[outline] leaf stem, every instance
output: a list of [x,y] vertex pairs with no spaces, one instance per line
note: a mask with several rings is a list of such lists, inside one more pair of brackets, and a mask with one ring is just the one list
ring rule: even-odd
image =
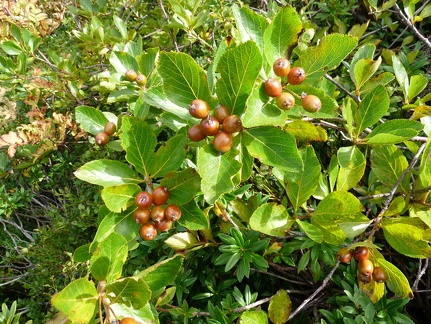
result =
[[360,103],[360,98],[354,95],[348,90],[343,86],[335,80],[328,74],[325,74],[325,78],[331,82],[344,92],[353,99],[356,103]]

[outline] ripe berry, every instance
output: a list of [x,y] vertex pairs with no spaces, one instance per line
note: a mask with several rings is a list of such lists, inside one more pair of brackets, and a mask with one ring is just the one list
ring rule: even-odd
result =
[[216,134],[213,140],[213,145],[216,150],[223,153],[228,151],[232,148],[233,140],[232,135],[224,131],[221,131],[217,134]]
[[157,206],[160,205],[162,205],[166,203],[169,197],[170,193],[167,187],[163,186],[159,186],[155,188],[152,194],[153,198],[153,204]]
[[151,213],[150,215],[151,219],[155,222],[160,220],[164,218],[164,208],[161,206],[155,206],[151,209]]
[[150,215],[151,213],[149,209],[137,208],[133,214],[133,217],[136,222],[142,225],[148,222],[150,218]]
[[146,191],[141,191],[143,192],[138,193],[135,198],[135,204],[140,208],[144,208],[142,209],[148,208],[151,206],[152,202],[153,199],[151,194]]
[[346,248],[343,248],[338,251],[337,256],[338,260],[343,263],[349,263],[352,257],[352,253],[350,249]]
[[179,220],[181,217],[181,211],[179,207],[176,205],[172,204],[165,207],[164,216],[166,220],[169,220],[174,222]]
[[194,125],[189,128],[188,131],[188,136],[191,141],[197,142],[202,140],[206,138],[206,136],[202,131],[200,124],[196,125]]
[[383,268],[379,267],[375,267],[372,275],[374,280],[377,282],[383,282],[387,280],[387,276]]
[[364,274],[359,274],[359,280],[364,283],[370,283],[371,281],[371,276],[363,275]]
[[209,113],[210,109],[209,105],[204,101],[199,99],[195,99],[190,103],[189,108],[189,112],[191,116],[202,119],[207,117]]
[[302,107],[308,112],[313,113],[318,111],[321,109],[321,105],[322,105],[320,100],[317,96],[313,95],[307,95],[303,93],[301,97],[301,99]]
[[242,123],[240,119],[237,115],[230,115],[225,118],[222,124],[223,131],[227,132],[228,133],[235,133],[241,130],[242,128]]
[[132,69],[131,69],[127,71],[126,70],[125,75],[126,79],[131,82],[135,81],[137,77],[137,73]]
[[215,109],[213,113],[213,117],[217,119],[220,122],[218,123],[223,123],[224,119],[230,115],[230,111],[228,107],[224,105],[220,104],[215,108]]
[[369,259],[365,259],[358,262],[358,266],[357,266],[359,273],[365,276],[371,276],[373,273],[374,268],[373,264]]
[[285,58],[279,58],[274,62],[273,66],[273,70],[276,75],[280,77],[283,77],[288,75],[290,70],[290,61]]
[[369,249],[365,246],[359,246],[355,248],[352,253],[354,258],[358,261],[362,261],[368,259],[369,255]]
[[149,241],[154,239],[157,235],[157,229],[153,223],[146,223],[141,226],[139,231],[140,235],[144,240]]
[[111,122],[109,122],[105,125],[104,130],[104,132],[109,135],[110,135],[110,136],[114,134],[116,130],[116,126],[115,123]]
[[173,222],[164,218],[163,219],[156,221],[155,220],[155,225],[158,230],[162,232],[167,232],[172,226]]
[[264,85],[264,89],[266,94],[271,97],[275,97],[279,96],[282,92],[282,86],[280,81],[276,79],[270,78],[269,78],[265,81]]
[[128,317],[127,318],[123,318],[120,322],[120,324],[141,324],[141,323],[132,318]]
[[104,131],[99,133],[95,136],[95,141],[97,145],[102,146],[106,145],[109,141],[110,140],[110,136],[106,133]]
[[289,110],[293,107],[295,103],[295,99],[293,95],[287,92],[283,92],[278,96],[276,98],[276,103],[279,108],[283,110]]
[[306,74],[302,67],[295,67],[291,69],[288,74],[288,80],[289,84],[294,85],[298,85],[302,83],[305,79],[306,78]]
[[200,124],[201,130],[205,135],[210,136],[216,135],[219,131],[220,129],[220,125],[218,120],[209,115],[206,118],[202,119]]
[[147,79],[145,75],[141,74],[140,74],[136,77],[135,82],[140,86],[145,86],[147,83]]

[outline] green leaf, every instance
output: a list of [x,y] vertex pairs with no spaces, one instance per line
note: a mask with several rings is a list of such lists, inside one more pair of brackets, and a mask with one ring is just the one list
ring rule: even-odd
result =
[[299,220],[300,219],[296,219],[296,222],[299,226],[304,232],[307,236],[309,238],[318,243],[322,243],[323,239],[322,230],[321,232],[320,228],[308,222]]
[[154,306],[150,303],[145,304],[145,306],[139,309],[135,309],[126,305],[118,303],[114,303],[109,305],[110,308],[115,315],[119,318],[129,317],[134,318],[137,322],[148,323],[158,323],[156,318],[153,312]]
[[[152,73],[156,66],[156,64],[159,54],[159,48],[149,48],[151,49],[147,49],[146,53],[143,53],[137,56],[136,59],[138,61],[139,67],[139,71],[148,77]],[[150,77],[147,84],[151,85],[155,83],[153,79],[153,77]],[[154,78],[156,78],[155,74]],[[159,78],[158,75],[157,78]]]
[[151,297],[151,291],[148,286],[143,279],[139,279],[132,277],[127,277],[114,281],[116,282],[111,283],[106,286],[106,294],[110,296],[111,303],[117,303],[124,304],[135,309],[139,309],[145,306],[149,301]]
[[157,143],[156,137],[149,125],[148,125],[139,118],[131,117],[124,117],[122,123],[122,128],[123,132],[121,136],[123,146],[126,152],[126,160],[134,166],[136,170],[147,177],[150,177],[150,167],[154,162],[154,150]]
[[73,254],[73,261],[76,262],[85,262],[89,260],[90,260],[91,256],[89,249],[90,247],[90,243],[88,243],[86,244],[81,246],[76,249]]
[[241,41],[242,43],[252,40],[256,43],[259,48],[262,53],[264,49],[264,32],[269,24],[267,20],[262,16],[258,14],[254,11],[245,6],[240,8],[235,4],[232,8],[232,12],[234,17]]
[[415,75],[411,76],[410,80],[410,84],[407,91],[408,91],[408,99],[409,103],[411,101],[421,93],[426,87],[428,83],[428,80],[421,74],[417,75]]
[[163,89],[160,85],[156,87],[152,87],[146,91],[143,97],[144,101],[148,104],[155,107],[159,108],[165,111],[173,114],[177,116],[186,121],[195,122],[195,118],[191,116],[187,108],[178,105],[171,101],[163,91]]
[[364,174],[366,166],[366,160],[364,156],[360,150],[355,146],[348,147],[342,147],[338,149],[337,156],[340,167],[338,175],[337,184],[337,190],[344,190],[346,191],[354,187],[362,178]]
[[360,60],[355,64],[354,68],[356,90],[359,91],[362,87],[374,74],[378,69],[381,63],[382,59],[380,56],[377,60],[367,59],[369,58],[364,58]]
[[357,137],[364,129],[373,125],[378,122],[380,118],[381,118],[385,115],[389,108],[389,97],[387,92],[384,86],[380,85],[373,90],[365,96],[359,105],[354,117],[356,124],[356,131],[355,133]]
[[109,160],[103,159],[101,160],[94,160],[87,163],[80,167],[74,174],[78,178],[84,181],[94,184],[106,187],[109,186],[117,186],[127,184],[138,184],[144,181],[138,177],[137,173],[124,163],[116,160]]
[[425,148],[422,154],[421,159],[418,176],[415,182],[415,186],[413,187],[416,189],[420,189],[427,188],[431,186],[431,137],[429,137]]
[[19,55],[24,52],[23,51],[22,49],[16,42],[12,41],[5,41],[0,44],[1,49],[9,55],[14,56]]
[[405,276],[396,266],[382,258],[379,258],[375,260],[381,268],[383,268],[388,278],[386,282],[385,282],[389,290],[390,290],[399,297],[404,298],[413,298],[413,293],[410,287],[408,279]]
[[129,207],[130,203],[141,189],[138,185],[134,184],[124,184],[126,185],[114,186],[106,187],[102,189],[101,195],[104,202],[108,209],[114,212],[118,213],[123,211]]
[[316,156],[312,146],[308,146],[299,151],[302,165],[301,169],[295,172],[288,172],[282,169],[274,168],[273,173],[281,182],[286,191],[288,197],[293,205],[295,213],[302,204],[308,200],[317,187],[320,175],[321,166]]
[[165,175],[160,184],[167,187],[170,191],[169,202],[179,205],[183,205],[192,200],[195,195],[200,191],[200,178],[197,172],[193,168],[189,168],[183,170],[169,173]]
[[234,189],[239,182],[238,175],[242,166],[236,159],[237,153],[235,149],[231,149],[229,152],[222,154],[216,151],[211,144],[207,144],[199,149],[197,156],[197,161],[198,171],[202,179],[201,186],[205,199],[209,204],[213,204],[221,195]]
[[288,123],[284,129],[287,132],[293,135],[296,139],[298,141],[302,143],[308,143],[316,141],[319,142],[325,142],[329,139],[326,131],[323,127],[314,125],[312,122],[301,120],[295,120],[292,122]]
[[216,91],[219,102],[230,108],[231,114],[242,115],[246,106],[246,102],[262,66],[262,56],[256,44],[252,40],[233,48],[227,50],[220,59],[218,66],[220,77],[216,85]]
[[265,58],[271,66],[275,60],[281,57],[286,57],[286,53],[289,46],[297,42],[298,35],[302,30],[302,21],[293,6],[285,6],[280,8],[270,24],[266,29],[264,35]]
[[163,88],[166,95],[173,103],[181,107],[188,107],[191,101],[197,98],[201,99],[211,104],[212,99],[205,73],[203,69],[196,63],[192,57],[184,53],[172,52],[161,52],[159,58],[158,71],[163,80]]
[[409,140],[415,136],[423,129],[423,125],[417,121],[401,119],[394,119],[386,122],[375,127],[372,132],[365,137],[361,142],[368,144],[378,144],[383,145],[394,144]]
[[125,22],[119,17],[116,15],[113,16],[115,26],[116,26],[119,31],[121,35],[123,40],[127,40],[127,26]]
[[431,248],[425,238],[425,231],[428,227],[418,218],[399,217],[401,218],[392,218],[388,219],[384,218],[381,224],[387,242],[398,252],[404,255],[414,258],[431,258]]
[[373,44],[365,44],[359,48],[351,60],[349,72],[351,80],[353,81],[355,85],[358,83],[355,76],[355,67],[358,61],[362,59],[371,59],[375,56],[374,55],[376,48],[377,47]]
[[100,213],[106,212],[105,216],[100,223],[90,248],[91,253],[96,248],[99,243],[107,238],[110,234],[114,232],[122,235],[127,241],[129,245],[129,250],[136,248],[138,232],[140,227],[135,221],[132,216],[133,210],[127,210],[121,213],[115,213],[108,211],[105,206],[105,210],[102,209]]
[[258,207],[254,212],[250,218],[249,224],[251,228],[262,233],[273,236],[285,236],[287,232],[291,227],[293,225],[294,221],[288,213],[284,206],[273,203],[266,203]]
[[[415,203],[411,204],[409,209],[410,215],[410,217],[417,217],[423,221],[430,229],[431,227],[431,209],[426,205],[418,204]],[[399,197],[402,198],[404,197]]]
[[94,283],[86,278],[82,278],[71,282],[59,293],[54,295],[51,302],[54,307],[67,315],[69,320],[75,323],[82,324],[86,324],[91,323],[96,311],[98,296]]
[[196,236],[189,232],[181,232],[172,235],[167,239],[165,240],[165,244],[175,250],[184,250],[191,249],[202,244],[197,238]]
[[297,148],[295,138],[291,135],[278,128],[272,127],[258,127],[249,129],[243,131],[243,143],[251,155],[259,159],[264,163],[269,165],[278,167],[285,170],[293,171],[302,170],[302,161]]
[[[371,152],[370,158],[372,171],[373,171],[379,181],[386,186],[390,188],[394,186],[404,171],[408,166],[408,162],[406,158],[401,151],[394,145],[387,145],[383,146],[375,146]],[[408,176],[404,178],[399,187],[403,192],[408,193],[409,191],[409,178]]]
[[106,124],[109,121],[105,115],[101,111],[89,106],[80,106],[75,109],[75,116],[76,120],[84,130],[96,136],[99,132],[103,131]]
[[268,309],[268,315],[273,324],[282,324],[287,322],[289,318],[292,308],[292,303],[290,297],[286,291],[281,289],[274,295],[270,301]]
[[174,171],[180,167],[183,162],[186,153],[185,146],[187,140],[185,136],[181,135],[176,136],[172,137],[163,145],[157,151],[152,157],[153,163],[150,165],[149,170],[152,177],[156,178],[163,177],[167,172]]
[[258,86],[253,87],[252,91],[247,101],[247,107],[241,120],[242,120],[243,126],[248,128],[252,127],[263,126],[283,126],[288,118],[288,112],[277,107],[274,100],[268,100],[268,95],[264,92],[263,82]]
[[264,310],[259,310],[249,310],[244,312],[243,312],[240,317],[239,322],[241,324],[268,324],[268,317]]
[[361,90],[361,94],[365,94],[373,90],[379,85],[385,86],[394,80],[395,78],[393,74],[389,72],[383,72],[377,76],[370,79],[365,84],[362,88]]
[[135,58],[131,55],[126,52],[121,52],[115,51],[111,53],[109,60],[110,63],[115,69],[119,74],[124,75],[127,70],[132,69],[136,71],[137,72],[139,71],[139,67],[137,62]]
[[323,77],[325,73],[337,67],[344,59],[349,54],[354,50],[357,45],[357,39],[346,35],[336,34],[331,34],[322,38],[318,46],[307,48],[301,55],[299,59],[295,62],[295,66],[301,66],[305,71],[307,76],[305,82],[310,83],[316,82]]
[[107,237],[100,241],[94,251],[90,261],[90,270],[93,277],[99,281],[106,281],[110,283],[121,277],[123,266],[128,254],[127,240],[122,235],[112,232]]
[[180,206],[182,213],[182,215],[178,223],[183,226],[190,230],[200,230],[209,228],[209,219],[208,217],[197,204],[195,200],[191,200],[185,204]]
[[405,99],[406,98],[408,97],[409,81],[407,72],[404,66],[400,60],[396,55],[392,55],[392,63],[394,71],[395,76],[398,82],[401,87],[404,94]]
[[161,289],[170,284],[174,281],[180,270],[184,259],[182,255],[177,254],[177,255],[159,262],[138,273],[134,277],[138,279],[142,278],[147,284],[153,293]]

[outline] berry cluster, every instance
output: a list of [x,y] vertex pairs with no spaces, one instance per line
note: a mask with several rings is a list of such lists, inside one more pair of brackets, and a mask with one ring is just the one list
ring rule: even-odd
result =
[[373,262],[369,258],[369,249],[364,246],[359,246],[352,250],[348,248],[343,248],[337,252],[337,256],[338,260],[343,263],[348,263],[353,256],[358,262],[357,268],[359,273],[359,280],[365,283],[369,283],[372,279],[377,282],[383,282],[387,280],[387,276],[383,268],[379,267],[374,267]]
[[137,85],[142,87],[146,85],[147,83],[147,79],[145,75],[141,74],[137,74],[137,72],[132,69],[126,71],[125,74],[126,79],[131,82],[136,82]]
[[116,129],[116,127],[115,123],[111,122],[109,122],[105,125],[104,130],[104,131],[98,133],[95,137],[95,141],[97,145],[102,146],[107,144],[110,140],[110,136],[111,136],[115,133]]
[[228,151],[232,148],[233,139],[232,134],[239,132],[242,128],[242,123],[238,115],[231,115],[229,108],[224,105],[220,104],[214,109],[213,115],[210,114],[210,108],[207,102],[200,99],[194,99],[189,106],[189,112],[191,116],[201,119],[201,123],[191,126],[188,130],[188,136],[190,140],[197,142],[202,140],[209,136],[214,136],[212,143],[216,150],[223,153]]
[[141,225],[139,232],[141,237],[146,241],[153,240],[157,235],[157,231],[166,232],[172,227],[173,222],[178,221],[181,217],[181,210],[176,204],[169,204],[165,206],[168,200],[170,193],[167,187],[163,186],[156,187],[152,193],[145,191],[139,192],[135,197],[135,203],[138,208],[133,212],[133,217],[136,222]]
[[[295,98],[293,94],[289,92],[283,92],[281,81],[278,79],[269,77],[264,84],[264,90],[267,95],[276,99],[276,103],[279,108],[283,110],[290,110],[295,104]],[[282,78],[287,77],[288,84],[295,85],[299,85],[305,80],[306,74],[303,68],[297,67],[290,68],[290,62],[285,58],[278,58],[273,65],[274,74]],[[321,101],[317,96],[304,93],[300,96],[302,108],[307,111],[312,113],[321,110]]]

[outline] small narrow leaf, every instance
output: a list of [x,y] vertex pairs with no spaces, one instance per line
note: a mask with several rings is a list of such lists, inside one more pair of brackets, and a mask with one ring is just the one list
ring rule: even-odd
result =
[[404,94],[404,97],[407,98],[408,96],[409,81],[407,72],[404,66],[400,60],[396,55],[392,55],[392,62],[395,76],[398,82],[401,87]]
[[216,85],[216,91],[219,101],[230,108],[232,114],[242,115],[246,106],[246,102],[262,66],[262,56],[258,47],[254,42],[249,41],[226,51],[222,56],[218,64],[218,68],[220,73],[220,78]]
[[85,164],[73,173],[77,178],[90,183],[106,187],[109,186],[115,186],[127,184],[138,184],[144,181],[139,178],[136,172],[131,169],[128,165],[120,161],[102,159],[104,160],[94,160]]

